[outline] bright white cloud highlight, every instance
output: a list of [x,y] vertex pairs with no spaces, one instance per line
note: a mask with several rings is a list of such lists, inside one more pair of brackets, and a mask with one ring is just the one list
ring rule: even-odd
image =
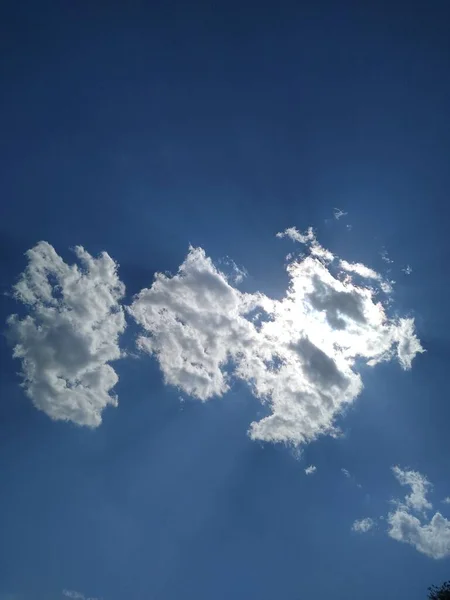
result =
[[357,533],[366,533],[370,530],[375,526],[375,523],[373,519],[369,518],[365,518],[360,520],[355,520],[352,526],[352,531],[356,532]]
[[305,473],[306,475],[310,475],[314,474],[317,470],[317,467],[313,465],[311,465],[305,469]]
[[[406,496],[403,502],[397,501],[395,510],[388,515],[388,522],[390,527],[388,534],[395,540],[412,545],[420,552],[434,559],[440,559],[450,556],[450,522],[437,511],[429,521],[425,511],[432,510],[432,505],[425,496],[432,487],[426,477],[415,471],[409,471],[403,470],[398,467],[394,467],[393,472],[399,482],[403,485],[411,486],[411,494]],[[419,516],[410,514],[415,511]]]
[[379,273],[361,263],[350,263],[345,260],[340,260],[340,267],[346,271],[354,273],[364,278],[379,280],[382,279]]
[[9,335],[14,345],[14,356],[22,361],[23,386],[36,407],[54,419],[71,421],[77,424],[95,427],[101,423],[103,409],[108,405],[117,406],[117,397],[110,392],[118,380],[117,374],[108,363],[120,357],[118,340],[126,325],[123,310],[119,304],[125,290],[117,274],[117,265],[107,253],[102,253],[98,258],[94,258],[80,246],[74,249],[81,266],[66,264],[49,243],[40,241],[36,246],[27,252],[28,266],[14,287],[14,296],[25,305],[28,315],[22,318],[14,314],[8,318]]
[[355,364],[362,361],[370,366],[397,357],[403,369],[410,368],[412,359],[422,348],[415,334],[413,320],[389,319],[373,288],[355,284],[350,276],[343,278],[331,273],[328,265],[336,260],[334,255],[319,244],[311,227],[304,233],[290,227],[276,236],[286,237],[306,245],[309,255],[302,260],[291,260],[287,266],[290,283],[283,300],[273,300],[260,293],[244,294],[235,288],[229,278],[216,267],[201,248],[191,248],[175,276],[157,274],[152,285],[136,296],[128,310],[144,331],[138,340],[139,348],[157,358],[166,382],[203,401],[226,393],[235,377],[246,381],[254,393],[267,407],[268,416],[251,424],[249,434],[255,440],[290,443],[296,445],[310,441],[325,433],[335,434],[335,418],[359,395],[363,385]]

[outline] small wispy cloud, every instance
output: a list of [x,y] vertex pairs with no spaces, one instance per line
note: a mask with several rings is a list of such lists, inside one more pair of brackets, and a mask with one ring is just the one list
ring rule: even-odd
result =
[[390,258],[386,249],[382,249],[382,250],[380,253],[382,260],[388,264],[392,264],[394,262],[393,259]]
[[224,265],[229,268],[227,270],[230,272],[225,274],[229,277],[227,278],[233,282],[233,283],[237,285],[241,283],[248,275],[248,273],[246,269],[237,265],[234,260],[227,256],[219,262],[219,265]]
[[353,524],[351,530],[357,533],[366,533],[370,530],[375,526],[375,521],[371,518],[364,518],[360,520],[355,520]]
[[402,269],[402,272],[406,275],[410,275],[413,271],[412,267],[409,265],[408,265]]
[[445,497],[447,498],[443,498],[445,499],[441,501],[445,504],[450,504],[450,497]]
[[356,479],[347,469],[343,468],[342,467],[341,471],[345,477],[351,481],[357,487],[361,489],[362,487],[362,485],[356,481]]
[[313,465],[311,465],[305,469],[305,473],[306,475],[310,475],[314,474],[317,470],[317,467]]
[[361,263],[351,263],[345,260],[341,259],[339,264],[341,268],[348,272],[354,273],[364,278],[369,279],[373,279],[378,281],[382,279],[380,274],[368,267]]
[[276,237],[281,238],[287,237],[296,242],[306,245],[308,248],[311,256],[325,262],[331,262],[335,258],[332,252],[323,247],[317,240],[314,229],[310,227],[303,233],[299,231],[296,227],[290,227],[281,232],[276,233]]
[[348,213],[338,208],[334,208],[333,210],[333,214],[335,219],[338,220],[343,217],[348,215]]
[[73,590],[65,589],[61,592],[63,596],[72,600],[101,600],[100,598],[94,597],[87,597],[83,593]]

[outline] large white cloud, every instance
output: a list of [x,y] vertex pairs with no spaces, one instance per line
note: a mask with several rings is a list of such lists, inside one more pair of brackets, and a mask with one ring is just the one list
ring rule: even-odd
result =
[[[312,228],[303,234],[293,227],[277,235],[305,244],[310,255],[301,260],[291,260],[287,267],[290,283],[283,300],[275,301],[260,293],[245,294],[236,289],[200,248],[191,248],[178,273],[172,276],[157,274],[151,288],[141,290],[128,310],[145,331],[138,339],[139,348],[157,357],[166,382],[201,400],[222,395],[228,390],[234,376],[250,384],[254,395],[265,403],[269,414],[264,418],[251,424],[249,433],[253,439],[298,444],[314,439],[322,433],[334,433],[334,418],[358,396],[363,386],[356,366],[358,361],[372,365],[396,357],[404,369],[410,368],[412,359],[422,348],[414,332],[413,319],[390,319],[377,295],[382,292],[382,278],[370,278],[371,288],[354,282],[348,268],[343,270],[333,254],[319,244]],[[352,270],[360,276],[371,276],[373,272],[359,263]]]
[[16,299],[24,303],[29,314],[21,319],[15,314],[8,319],[10,337],[14,344],[14,356],[22,361],[24,385],[26,392],[36,407],[48,414],[53,419],[67,420],[82,425],[97,427],[101,422],[101,411],[108,405],[117,405],[117,397],[110,392],[118,380],[117,374],[108,363],[120,357],[118,338],[125,328],[124,312],[120,305],[120,301],[124,294],[124,286],[118,278],[116,264],[106,252],[95,259],[80,246],[75,248],[75,253],[82,266],[67,265],[48,242],[41,242],[27,252],[28,266],[13,289]]
[[423,523],[415,516],[409,513],[407,510],[399,508],[388,516],[388,521],[390,525],[389,535],[394,539],[412,545],[420,552],[434,559],[442,559],[450,556],[450,521],[442,516],[440,512],[436,512],[429,522]]
[[[394,467],[393,472],[399,482],[403,485],[410,485],[412,494],[406,496],[402,502],[397,501],[395,510],[388,515],[388,521],[390,528],[388,533],[395,540],[412,545],[420,552],[432,558],[439,559],[450,556],[450,521],[437,511],[431,519],[426,516],[426,512],[432,509],[432,505],[426,496],[427,492],[432,486],[425,476],[415,471],[403,470],[398,467]],[[419,517],[415,516],[412,512],[418,513]]]

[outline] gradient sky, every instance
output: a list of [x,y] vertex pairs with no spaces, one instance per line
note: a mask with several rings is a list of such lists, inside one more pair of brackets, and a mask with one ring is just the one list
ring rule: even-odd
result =
[[[1,86],[0,135],[0,309],[4,335],[0,341],[0,600],[80,600],[271,599],[426,598],[426,587],[450,577],[450,515],[448,363],[450,356],[450,285],[447,276],[450,173],[450,51],[447,3],[303,2],[264,3],[136,2],[11,2],[0,8]],[[117,263],[95,274],[65,266],[80,264],[72,250],[79,245],[94,258],[105,252]],[[47,388],[49,369],[40,362],[49,348],[54,353],[52,374],[71,368],[76,374],[63,391]],[[79,385],[82,361],[89,374],[77,412],[70,408],[69,387]],[[82,312],[92,300],[99,312],[112,288],[114,293],[98,328]],[[288,264],[298,269],[291,283],[313,287],[295,303],[289,296]],[[283,426],[252,430],[248,428],[276,411]],[[31,372],[23,387],[24,362],[12,356],[19,339]],[[86,348],[101,337],[106,358],[94,357]],[[14,286],[19,282],[40,296],[27,303]],[[54,304],[43,302],[41,273],[49,282]],[[347,355],[338,346],[345,331],[355,331]],[[23,329],[27,314],[38,326],[39,340]],[[368,266],[377,276],[362,278],[355,270],[355,262]],[[205,379],[193,373],[221,354]],[[377,351],[358,348],[373,332]],[[112,390],[104,382],[113,368],[119,380]],[[267,354],[264,374],[251,362]],[[153,340],[151,348],[135,345],[141,335]],[[257,397],[273,378],[265,404]],[[319,424],[330,417],[339,433]],[[175,366],[182,354],[190,371]],[[297,331],[298,310],[308,313]],[[15,323],[5,324],[10,314],[19,314]],[[106,406],[112,394],[119,406]],[[305,412],[290,418],[294,406]],[[200,361],[197,341],[206,351]],[[415,333],[400,328],[411,322]],[[285,317],[292,308],[294,326]]]

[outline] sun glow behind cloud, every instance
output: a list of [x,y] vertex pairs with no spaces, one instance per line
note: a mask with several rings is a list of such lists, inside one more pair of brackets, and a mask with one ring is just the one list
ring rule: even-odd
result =
[[[369,367],[396,357],[404,369],[410,368],[414,356],[423,350],[414,332],[413,319],[390,319],[377,294],[388,294],[383,277],[361,264],[344,263],[344,268],[330,264],[337,262],[335,255],[320,245],[311,227],[304,234],[292,227],[276,236],[287,237],[306,246],[309,255],[300,259],[291,256],[286,268],[291,281],[283,299],[274,300],[260,293],[245,294],[236,289],[200,248],[191,248],[178,273],[172,276],[158,274],[151,287],[140,292],[128,310],[143,329],[137,345],[144,351],[154,355],[158,360],[166,382],[203,401],[226,393],[235,377],[247,382],[256,396],[269,407],[271,414],[251,424],[249,434],[253,439],[298,445],[312,440],[322,434],[336,434],[335,417],[361,393],[363,384],[355,362],[362,359]],[[360,279],[369,277],[371,285],[353,281],[352,270]]]
[[[423,350],[414,330],[414,319],[390,318],[380,296],[388,300],[391,289],[383,277],[365,265],[341,260],[319,243],[312,227],[303,234],[293,227],[276,235],[302,244],[308,253],[298,258],[291,254],[286,267],[290,282],[283,298],[275,300],[262,293],[243,293],[235,287],[236,278],[233,274],[227,277],[207,256],[202,248],[191,248],[175,275],[157,274],[149,288],[140,291],[126,310],[142,329],[136,344],[142,352],[155,356],[159,363],[165,382],[202,401],[226,394],[236,378],[246,382],[256,397],[268,407],[269,415],[250,424],[249,435],[256,440],[300,444],[308,442],[323,434],[337,435],[335,419],[361,392],[363,384],[357,365],[360,361],[370,366],[396,358],[404,369],[409,369],[414,356]],[[28,253],[29,266],[15,287],[15,297],[26,305],[30,314],[22,320],[15,316],[9,319],[10,334],[15,343],[14,355],[22,360],[25,387],[36,406],[52,417],[94,427],[100,424],[102,410],[109,404],[117,404],[116,398],[109,393],[117,381],[117,375],[108,363],[120,357],[119,336],[125,328],[124,310],[120,303],[125,288],[117,276],[117,264],[105,253],[95,260],[80,247],[76,251],[83,267],[67,266],[48,243],[42,242]]]

